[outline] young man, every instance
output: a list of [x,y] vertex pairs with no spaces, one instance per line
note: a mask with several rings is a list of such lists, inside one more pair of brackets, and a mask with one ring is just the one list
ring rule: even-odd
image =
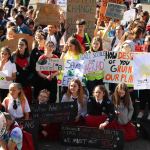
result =
[[79,19],[81,20],[77,20],[76,23],[76,33],[73,34],[73,37],[77,39],[80,43],[82,45],[83,49],[84,52],[90,49],[90,47],[91,39],[87,33],[85,33],[85,29],[86,21],[83,19]]

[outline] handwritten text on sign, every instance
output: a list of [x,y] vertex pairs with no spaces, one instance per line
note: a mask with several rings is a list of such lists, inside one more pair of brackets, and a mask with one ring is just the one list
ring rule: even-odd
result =
[[89,74],[87,73],[98,71],[102,71],[104,68],[104,63],[105,53],[103,52],[95,52],[91,53],[87,53],[85,54],[80,58],[84,60],[84,74]]
[[123,145],[124,141],[123,138],[123,134],[121,131],[113,130],[100,130],[97,128],[84,127],[76,126],[69,126],[64,125],[61,129],[62,133],[62,141],[64,144],[78,146],[92,147],[96,147],[102,149],[117,150],[121,150],[123,149]]
[[107,6],[106,12],[105,16],[115,19],[117,19],[122,20],[124,13],[124,12],[126,8],[126,6],[124,5],[122,5],[114,3],[108,3]]
[[64,68],[64,64],[63,60],[55,58],[53,58],[49,59],[39,60],[36,64],[36,71],[57,71],[65,69]]
[[76,78],[80,79],[81,83],[82,82],[83,76],[83,65],[84,61],[82,60],[78,61],[74,60],[67,60],[65,66],[63,79],[62,84],[64,86],[68,86],[68,84],[71,79]]
[[[106,55],[104,70],[105,74],[104,72],[104,82],[114,83],[118,83],[123,82],[130,84],[133,84],[133,63],[132,59],[125,59],[123,58],[127,57],[127,52],[126,55],[122,52],[117,53],[111,52],[113,53],[109,52]],[[116,57],[116,59],[111,59],[114,57]],[[125,57],[123,57],[124,55]],[[130,58],[132,58],[131,56]],[[119,58],[121,59],[118,59]]]
[[150,58],[150,54],[148,53],[144,53],[146,54],[136,54],[134,57],[133,68],[134,66],[134,89],[150,89],[150,60],[149,62]]

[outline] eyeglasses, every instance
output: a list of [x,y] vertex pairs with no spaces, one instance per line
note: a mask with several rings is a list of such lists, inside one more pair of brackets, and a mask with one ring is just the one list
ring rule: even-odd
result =
[[15,99],[13,102],[13,109],[17,110],[16,109],[18,108],[17,103],[17,101]]

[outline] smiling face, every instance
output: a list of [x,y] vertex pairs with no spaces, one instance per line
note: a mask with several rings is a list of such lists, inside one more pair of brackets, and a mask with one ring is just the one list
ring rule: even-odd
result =
[[48,102],[49,96],[47,93],[43,92],[41,92],[38,97],[39,104],[44,104]]
[[10,86],[9,89],[9,94],[15,99],[17,99],[19,95],[19,93],[22,91],[15,86]]
[[79,89],[79,87],[77,83],[73,82],[71,82],[69,86],[70,92],[73,94],[77,94]]
[[105,93],[98,87],[97,86],[94,90],[93,95],[97,101],[102,100],[103,100]]

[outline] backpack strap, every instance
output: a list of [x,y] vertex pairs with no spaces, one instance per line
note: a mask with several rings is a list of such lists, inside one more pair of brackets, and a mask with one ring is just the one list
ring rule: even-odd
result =
[[87,33],[85,33],[85,36],[87,41],[90,47],[91,44],[90,39]]

